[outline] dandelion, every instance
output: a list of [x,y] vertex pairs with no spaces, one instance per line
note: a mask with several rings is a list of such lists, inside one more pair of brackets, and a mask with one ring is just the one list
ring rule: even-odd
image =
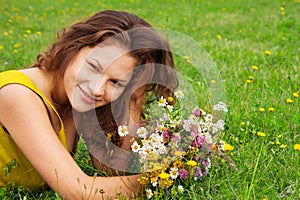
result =
[[40,35],[43,34],[39,31],[35,33],[38,35]]
[[14,43],[14,48],[18,48],[22,45],[20,43],[16,43],[15,45]]
[[268,109],[269,112],[273,112],[275,109],[276,108],[270,107]]
[[215,80],[211,80],[210,82],[211,84],[215,84],[217,82]]
[[289,103],[293,103],[293,100],[289,98],[285,100],[287,101],[285,102]]
[[258,131],[257,134],[259,137],[263,137],[267,135],[266,134],[262,132]]
[[162,96],[161,96],[158,102],[158,106],[163,107],[164,107],[168,104],[167,103],[166,99]]
[[152,198],[153,194],[152,190],[150,189],[146,189],[146,195],[148,199]]
[[14,53],[18,53],[18,50],[16,49],[13,50]]
[[27,31],[26,29],[26,33],[30,34],[31,32],[32,31],[28,29]]
[[247,78],[246,83],[252,83],[254,81],[250,79],[248,79]]
[[184,95],[182,91],[180,90],[178,90],[174,92],[174,94],[176,98],[180,99],[184,98]]
[[259,109],[260,112],[264,112],[265,110],[266,109],[262,107],[260,108]]
[[299,96],[299,92],[295,92],[294,91],[293,96],[297,98]]
[[252,68],[254,71],[259,69],[258,66],[253,65]]
[[132,145],[131,146],[132,151],[134,152],[138,152],[140,148],[140,145],[136,142],[138,141],[134,141]]
[[184,187],[182,185],[178,185],[178,192],[182,194],[184,190]]
[[3,32],[4,37],[5,36],[8,36],[8,32]]
[[197,165],[197,162],[193,160],[190,160],[186,163],[190,166],[193,167]]
[[138,130],[136,132],[139,137],[144,138],[147,136],[147,132],[148,133],[146,128],[145,127],[142,127],[138,128]]
[[4,47],[0,45],[0,50],[4,49],[2,48]]
[[264,53],[266,54],[264,55],[270,56],[272,53],[269,51],[267,49]]
[[165,172],[163,172],[159,174],[159,177],[162,179],[167,179],[171,176],[167,173]]
[[231,145],[226,143],[224,146],[224,150],[226,151],[230,151],[234,149],[235,148]]
[[218,40],[221,40],[222,38],[220,34],[218,34],[217,37]]
[[118,128],[118,132],[119,136],[123,137],[127,135],[128,133],[128,127],[124,125],[120,125]]
[[170,168],[170,174],[169,172],[171,179],[176,179],[178,176],[178,168],[174,167],[172,168]]
[[294,150],[296,150],[300,151],[300,144],[294,144]]
[[280,148],[284,148],[283,149],[287,147],[287,145],[285,144],[280,145]]
[[284,11],[284,7],[282,6],[280,6],[280,11]]

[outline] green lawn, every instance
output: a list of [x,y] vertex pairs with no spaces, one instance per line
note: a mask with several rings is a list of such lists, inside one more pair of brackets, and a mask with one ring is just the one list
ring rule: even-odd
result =
[[[39,52],[45,50],[55,39],[56,32],[72,23],[98,11],[106,9],[114,9],[130,11],[146,19],[155,27],[166,28],[180,32],[194,39],[205,49],[216,64],[226,90],[226,100],[229,110],[226,116],[226,129],[220,138],[235,146],[234,150],[229,153],[239,170],[235,171],[225,164],[213,166],[209,175],[205,180],[185,189],[185,196],[173,196],[167,193],[159,199],[218,199],[252,199],[263,200],[288,199],[292,200],[300,199],[300,151],[294,149],[294,144],[300,144],[300,102],[297,96],[300,90],[300,50],[300,0],[294,0],[200,0],[196,1],[180,0],[157,1],[143,0],[114,1],[104,0],[91,2],[82,0],[74,1],[63,0],[59,1],[44,0],[40,1],[28,0],[0,0],[0,71],[24,67],[31,64]],[[0,199],[56,199],[60,199],[58,195],[49,189],[45,189],[37,193],[20,188],[13,190],[9,187],[0,189]],[[184,72],[183,64],[178,59],[178,69]],[[262,132],[266,136],[261,137],[256,132]],[[190,76],[194,79],[193,72],[186,72]],[[257,66],[257,71],[251,68]],[[200,103],[202,97],[199,93]],[[263,113],[260,108],[265,108]]]

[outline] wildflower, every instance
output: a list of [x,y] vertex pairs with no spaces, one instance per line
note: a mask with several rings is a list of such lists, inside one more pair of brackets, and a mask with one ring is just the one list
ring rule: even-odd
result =
[[280,6],[280,11],[284,11],[284,7],[282,6]]
[[282,136],[283,135],[278,135],[277,138],[281,138]]
[[190,160],[186,163],[190,166],[193,167],[197,165],[197,162],[193,160]]
[[110,139],[111,141],[112,133],[107,133],[106,137],[109,141]]
[[16,49],[13,50],[14,53],[18,53],[18,50]]
[[201,170],[201,168],[197,167],[195,167],[194,170],[194,178],[202,177],[203,175],[203,174]]
[[144,127],[140,127],[137,131],[137,135],[142,138],[146,138],[147,134],[147,129]]
[[39,31],[35,33],[38,35],[41,35],[41,32]]
[[4,49],[2,48],[4,47],[0,45],[0,50]]
[[153,177],[151,177],[151,182],[153,187],[156,187],[157,185],[157,177],[155,176]]
[[171,176],[167,173],[163,172],[159,174],[159,177],[162,179],[167,179]]
[[14,43],[14,48],[17,48],[21,46],[21,44],[20,43],[16,43],[15,45]]
[[286,144],[282,144],[281,146],[280,144],[280,148],[286,148],[288,146]]
[[3,35],[6,36],[8,35],[8,32],[3,32]]
[[195,108],[193,111],[194,116],[196,117],[200,117],[201,115],[202,114],[200,109],[199,108]]
[[179,193],[183,193],[184,189],[185,188],[181,185],[178,185],[178,191]]
[[272,53],[269,51],[267,49],[264,53],[266,54],[264,55],[270,56]]
[[170,105],[167,105],[167,109],[170,111],[168,112],[172,112],[174,107]]
[[164,107],[168,104],[167,103],[166,99],[162,96],[161,96],[158,102],[158,106],[163,107]]
[[222,38],[220,34],[218,34],[217,37],[218,40],[221,40]]
[[174,92],[174,94],[176,97],[176,98],[180,99],[184,98],[184,95],[182,91],[180,90],[178,90]]
[[169,103],[173,102],[173,97],[168,97],[167,100],[168,104]]
[[251,83],[254,82],[250,79],[247,79],[246,82],[247,83]]
[[181,168],[178,172],[180,179],[187,179],[189,176],[189,172],[186,170],[182,169]]
[[260,113],[261,112],[264,112],[265,110],[265,108],[261,108],[263,107],[259,108]]
[[266,134],[262,132],[258,131],[257,134],[258,136],[262,137],[266,136]]
[[31,32],[32,31],[28,29],[27,31],[26,29],[26,33],[30,34]]
[[138,152],[140,148],[140,146],[135,140],[131,146],[132,151],[134,152]]
[[152,198],[153,194],[152,190],[150,189],[146,189],[146,195],[148,199]]
[[128,133],[128,127],[124,125],[120,125],[118,128],[118,134],[122,137],[126,136]]
[[218,102],[215,106],[214,104],[213,110],[222,110],[220,111],[228,112],[228,110],[225,103],[221,102]]
[[253,76],[249,75],[251,76],[248,76],[249,81],[250,80],[253,80],[254,79]]
[[286,102],[289,103],[293,103],[293,100],[289,98],[290,99],[286,99]]
[[252,68],[254,71],[259,69],[258,66],[253,65]]
[[272,112],[276,109],[272,107],[268,108],[269,113],[270,112]]
[[300,144],[294,144],[294,150],[296,150],[300,151]]
[[293,96],[297,98],[299,96],[299,92],[295,92],[294,91]]
[[234,149],[235,148],[231,145],[226,143],[224,146],[224,150],[226,151],[230,151]]
[[178,176],[178,168],[174,167],[172,168],[170,168],[170,176],[172,179],[176,179]]
[[210,82],[211,84],[215,84],[217,82],[215,80],[211,80]]

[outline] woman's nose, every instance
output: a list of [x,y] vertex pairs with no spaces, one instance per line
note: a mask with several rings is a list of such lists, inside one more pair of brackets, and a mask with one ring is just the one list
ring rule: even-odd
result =
[[103,97],[105,92],[105,88],[106,82],[102,76],[101,78],[100,78],[93,83],[94,87],[93,87],[92,91],[96,99],[102,98]]

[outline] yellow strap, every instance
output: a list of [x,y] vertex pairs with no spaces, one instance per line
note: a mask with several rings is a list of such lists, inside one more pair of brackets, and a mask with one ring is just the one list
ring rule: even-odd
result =
[[61,126],[61,128],[58,134],[58,136],[63,145],[67,148],[66,138],[64,128],[63,122],[60,116],[55,108],[51,103],[43,94],[39,89],[32,81],[30,78],[23,73],[19,71],[15,70],[8,70],[10,71],[1,72],[0,75],[0,88],[1,88],[6,85],[11,84],[20,84],[25,86],[33,91],[38,95],[39,95],[41,99],[49,105],[53,110],[57,116],[60,122]]

